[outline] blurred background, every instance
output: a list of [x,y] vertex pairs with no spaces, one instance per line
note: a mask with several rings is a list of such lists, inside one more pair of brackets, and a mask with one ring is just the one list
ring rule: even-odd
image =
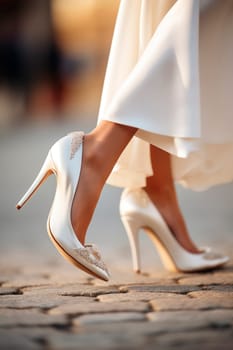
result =
[[[0,206],[1,235],[0,242],[0,264],[6,268],[20,266],[34,269],[33,260],[43,265],[49,263],[53,266],[63,265],[66,272],[74,268],[61,258],[50,242],[46,233],[46,220],[53,198],[55,186],[55,179],[51,177],[25,207],[18,213],[15,208],[17,202],[35,177],[50,147],[57,139],[74,130],[82,130],[86,132],[92,129],[96,123],[103,82],[119,1],[112,0],[0,0],[0,7],[0,185],[1,189]],[[180,202],[192,236],[198,245],[211,245],[232,255],[233,238],[232,233],[233,184],[213,188],[208,191],[197,193],[178,187]],[[131,271],[130,253],[126,235],[119,218],[118,206],[122,189],[106,186],[88,231],[87,241],[98,243],[111,271],[115,268]],[[144,265],[147,271],[161,270],[162,266],[157,254],[144,235],[142,238]]]
[[83,113],[87,115],[96,116],[98,109],[106,64],[119,0],[68,0],[0,0],[0,7],[0,127],[4,128],[29,119],[42,118],[66,118],[73,117]]

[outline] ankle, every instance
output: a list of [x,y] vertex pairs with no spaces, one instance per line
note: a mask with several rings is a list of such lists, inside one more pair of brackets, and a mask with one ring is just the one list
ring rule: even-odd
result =
[[176,194],[175,190],[173,186],[166,185],[156,186],[158,185],[152,186],[148,186],[148,185],[143,189],[146,191],[150,198],[155,199],[158,201],[168,201],[171,203],[176,202],[177,200]]

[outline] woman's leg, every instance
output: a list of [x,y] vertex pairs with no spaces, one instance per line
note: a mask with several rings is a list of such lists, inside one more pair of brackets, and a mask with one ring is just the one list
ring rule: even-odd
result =
[[137,130],[136,128],[122,125],[107,121],[101,121],[96,127],[96,128],[84,137],[82,165],[78,184],[72,207],[71,219],[73,228],[80,242],[84,244],[86,232],[103,187],[112,169],[120,155]]
[[198,248],[195,245],[192,241],[188,233],[187,228],[178,203],[176,192],[173,179],[170,154],[156,147],[151,145],[150,147],[151,159],[154,175],[147,178],[147,184],[145,190],[162,215],[179,243],[187,250],[194,253],[199,252]]

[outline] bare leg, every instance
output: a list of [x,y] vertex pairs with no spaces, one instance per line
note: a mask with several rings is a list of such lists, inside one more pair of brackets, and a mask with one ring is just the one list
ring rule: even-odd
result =
[[86,232],[92,217],[93,213],[106,180],[120,155],[137,130],[136,128],[122,125],[107,121],[101,121],[101,123],[90,133],[84,136],[82,166],[79,181],[72,207],[71,219],[74,230],[81,243],[84,244]]
[[189,236],[185,222],[179,207],[172,174],[170,155],[166,152],[152,145],[150,146],[152,166],[154,171],[154,175],[147,178],[147,184],[145,189],[150,198],[156,206],[167,223],[169,227],[179,243],[187,250],[191,252],[195,253],[199,252],[198,248],[194,244]]

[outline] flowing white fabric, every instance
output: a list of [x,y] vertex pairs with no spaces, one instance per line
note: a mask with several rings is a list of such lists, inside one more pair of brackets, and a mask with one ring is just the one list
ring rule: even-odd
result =
[[144,187],[147,176],[153,175],[150,157],[150,143],[172,154],[174,180],[194,190],[201,190],[216,184],[227,182],[233,180],[233,94],[233,0],[121,0],[115,27],[104,84],[98,120],[106,120],[138,128],[137,132],[118,160],[107,182],[113,185],[123,187]]

